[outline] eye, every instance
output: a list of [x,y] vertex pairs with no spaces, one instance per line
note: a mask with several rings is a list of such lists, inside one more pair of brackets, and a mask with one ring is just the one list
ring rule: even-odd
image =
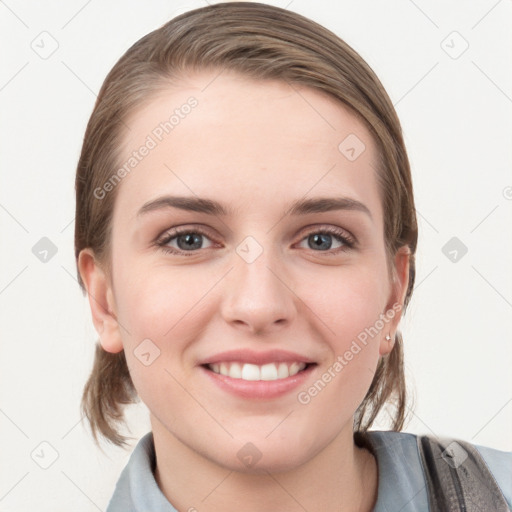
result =
[[[309,233],[306,237],[302,239],[301,243],[307,243],[307,248],[319,252],[336,253],[353,248],[355,244],[354,238],[347,232],[341,229],[333,227],[329,227],[314,231]],[[333,248],[333,238],[334,240],[334,245],[339,244]]]
[[[186,256],[191,255],[201,249],[212,247],[213,244],[205,231],[197,228],[177,228],[165,233],[163,237],[155,243],[166,252],[177,254],[182,254]],[[204,238],[208,240],[210,245],[204,246],[203,242]]]
[[[207,232],[200,228],[194,227],[180,227],[166,232],[154,243],[167,253],[186,256],[191,256],[198,253],[202,249],[212,248],[215,244],[211,239]],[[329,254],[334,254],[354,248],[356,241],[353,236],[341,228],[331,227],[326,227],[312,231],[304,237],[303,237],[299,245],[306,243],[307,246],[302,245],[302,248],[310,249],[316,252],[323,252]],[[206,238],[207,246],[203,245]]]

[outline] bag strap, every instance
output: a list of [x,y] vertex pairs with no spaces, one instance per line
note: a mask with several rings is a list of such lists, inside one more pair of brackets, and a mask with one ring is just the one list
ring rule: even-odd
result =
[[510,512],[502,492],[484,460],[473,445],[465,441],[441,438],[439,439],[429,435],[417,436],[417,443],[427,483],[429,500],[429,507],[431,511],[456,512],[479,512],[483,511],[504,512]]

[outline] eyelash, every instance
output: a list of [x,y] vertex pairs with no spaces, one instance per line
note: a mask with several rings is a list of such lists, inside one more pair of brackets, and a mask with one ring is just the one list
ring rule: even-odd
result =
[[[195,228],[185,227],[183,228],[176,228],[166,234],[155,242],[155,245],[159,247],[166,253],[185,256],[192,256],[198,253],[202,249],[187,251],[181,250],[167,246],[170,241],[184,234],[198,234],[210,238],[209,234],[201,228]],[[300,242],[314,234],[322,234],[333,235],[339,242],[343,243],[343,246],[325,251],[311,251],[329,255],[336,255],[354,248],[356,244],[356,240],[345,231],[334,227],[325,227],[320,229],[311,231],[301,238]]]

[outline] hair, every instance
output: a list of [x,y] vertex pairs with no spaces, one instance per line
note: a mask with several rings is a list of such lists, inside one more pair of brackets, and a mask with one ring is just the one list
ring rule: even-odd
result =
[[[384,214],[384,235],[389,269],[397,250],[406,245],[410,251],[409,279],[403,308],[410,302],[415,276],[415,254],[418,234],[410,169],[399,120],[392,103],[381,83],[367,63],[346,43],[333,33],[315,22],[293,12],[261,3],[231,2],[212,5],[184,13],[143,37],[126,51],[109,73],[103,83],[87,126],[76,175],[75,255],[77,262],[81,250],[89,247],[108,272],[109,268],[111,221],[118,186],[99,200],[93,192],[105,184],[119,165],[119,155],[128,116],[189,72],[209,70],[229,70],[256,80],[278,80],[323,92],[339,101],[368,128],[377,146],[379,161],[376,171]],[[124,353],[107,353],[97,342],[92,371],[83,391],[81,410],[89,421],[95,441],[99,433],[115,445],[124,446],[128,438],[119,433],[118,426],[124,422],[124,404],[137,402],[137,394],[129,373]],[[354,432],[366,432],[385,404],[393,404],[396,410],[391,414],[392,430],[402,430],[407,414],[402,335],[397,331],[392,351],[380,359],[372,383],[354,418]],[[79,284],[85,293],[85,286],[78,271]]]

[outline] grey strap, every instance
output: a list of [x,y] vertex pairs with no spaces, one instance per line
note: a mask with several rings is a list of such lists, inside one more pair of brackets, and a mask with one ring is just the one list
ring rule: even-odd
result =
[[432,436],[417,436],[417,443],[424,470],[428,488],[430,512],[510,512],[507,503],[495,479],[475,447],[469,443],[460,440],[438,439]]

